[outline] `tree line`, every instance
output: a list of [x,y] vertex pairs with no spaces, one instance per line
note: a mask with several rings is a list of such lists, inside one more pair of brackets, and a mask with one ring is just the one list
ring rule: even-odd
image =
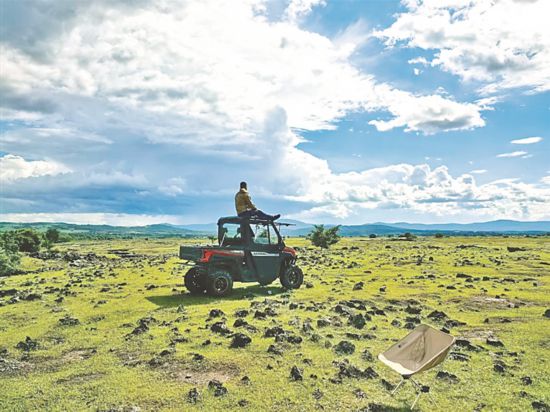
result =
[[62,240],[60,232],[54,228],[49,228],[44,233],[28,228],[10,231],[7,231],[0,234],[0,276],[5,276],[13,274],[17,272],[21,257],[21,253],[35,253],[39,252],[41,248],[51,249],[54,244]]

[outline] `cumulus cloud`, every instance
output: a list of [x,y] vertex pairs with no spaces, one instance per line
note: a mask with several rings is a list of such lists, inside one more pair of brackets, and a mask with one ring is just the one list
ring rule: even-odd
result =
[[[433,66],[439,67],[466,80],[475,80],[483,83],[482,92],[491,93],[499,90],[522,87],[534,92],[542,92],[550,90],[550,28],[546,18],[550,13],[550,2],[543,0],[526,1],[506,0],[496,1],[474,0],[444,0],[440,1],[420,0],[412,0],[404,3],[408,11],[398,14],[396,21],[388,28],[379,31],[374,34],[384,40],[388,46],[403,44],[408,47],[435,51],[435,56],[429,63]],[[413,59],[411,63],[422,63],[422,59]]]
[[386,167],[371,169],[361,172],[334,174],[329,179],[310,186],[310,190],[302,195],[300,200],[313,202],[315,206],[307,210],[294,214],[293,217],[320,221],[327,219],[339,219],[361,214],[364,209],[382,209],[393,210],[406,209],[420,214],[474,219],[485,218],[492,219],[504,217],[523,218],[543,218],[549,215],[546,205],[550,200],[550,190],[546,187],[535,184],[526,184],[513,179],[506,179],[478,185],[471,174],[452,176],[445,165],[433,168],[425,164],[418,165],[400,164]]
[[285,11],[285,15],[289,20],[294,21],[310,13],[314,7],[319,6],[326,6],[326,0],[290,0],[290,1]]
[[511,141],[510,143],[515,144],[526,145],[531,144],[535,144],[540,142],[544,139],[541,137],[528,137],[526,138],[516,139]]
[[[0,136],[3,151],[28,159],[42,159],[60,173],[41,173],[32,178],[2,179],[3,212],[47,212],[49,216],[57,212],[114,214],[122,211],[142,216],[188,214],[192,205],[201,204],[201,212],[211,215],[233,213],[231,201],[235,183],[247,179],[259,195],[276,200],[282,196],[295,211],[307,208],[308,217],[325,214],[344,219],[359,210],[408,209],[434,213],[456,213],[463,208],[495,212],[499,202],[476,184],[471,174],[453,177],[445,167],[433,169],[426,165],[401,164],[344,174],[333,173],[327,161],[302,150],[300,132],[331,129],[350,112],[365,111],[377,114],[371,125],[381,132],[403,127],[406,131],[428,134],[481,127],[485,124],[480,112],[489,109],[491,102],[463,103],[441,94],[418,95],[378,81],[351,63],[352,54],[364,39],[364,28],[358,23],[333,39],[300,28],[296,21],[320,1],[292,2],[282,20],[270,20],[255,1],[233,2],[118,2],[103,0],[99,2],[57,2],[51,12],[59,22],[52,26],[47,1],[28,2],[35,28],[23,27],[2,33],[1,84],[9,98],[0,100],[3,119],[13,125]],[[499,192],[503,204],[521,204],[523,213],[538,213],[540,189],[510,181]]]
[[0,180],[4,183],[11,183],[21,179],[24,179],[48,175],[52,176],[71,172],[71,169],[60,163],[49,160],[38,160],[26,161],[23,157],[9,154],[0,158]]

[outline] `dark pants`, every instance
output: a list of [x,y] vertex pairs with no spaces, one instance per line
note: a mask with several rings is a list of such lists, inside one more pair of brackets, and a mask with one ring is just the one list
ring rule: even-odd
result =
[[239,213],[238,216],[244,218],[257,218],[267,220],[273,220],[275,216],[267,214],[260,210],[256,209],[257,210],[249,210]]

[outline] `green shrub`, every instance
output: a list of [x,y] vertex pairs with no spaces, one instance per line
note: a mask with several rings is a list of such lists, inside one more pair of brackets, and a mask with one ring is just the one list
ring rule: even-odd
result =
[[0,276],[6,276],[14,274],[17,270],[20,261],[20,257],[18,251],[19,247],[14,238],[10,233],[14,232],[5,232],[0,237]]
[[338,232],[340,228],[340,225],[333,227],[329,229],[325,229],[324,225],[314,225],[314,229],[308,234],[307,239],[309,239],[313,245],[318,247],[327,249],[333,244],[337,243],[340,239]]
[[58,243],[60,239],[60,233],[57,229],[53,228],[48,228],[44,235],[44,239],[51,244],[56,243]]
[[25,252],[29,253],[38,252],[40,249],[41,242],[41,238],[39,233],[32,229],[28,228],[29,229],[21,229],[14,232],[6,232],[7,234],[12,233],[15,241],[18,245],[18,250],[21,252]]

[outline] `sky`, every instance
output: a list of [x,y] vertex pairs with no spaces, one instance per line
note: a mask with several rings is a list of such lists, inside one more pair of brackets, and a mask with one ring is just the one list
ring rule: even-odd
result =
[[234,213],[234,197],[240,181],[247,181],[254,203],[264,211],[307,222],[355,224],[377,222],[462,223],[503,219],[550,220],[550,83],[550,2],[543,0],[245,0],[230,2],[215,0],[3,0],[0,9],[0,221],[29,222],[35,221],[125,225],[206,223]]

